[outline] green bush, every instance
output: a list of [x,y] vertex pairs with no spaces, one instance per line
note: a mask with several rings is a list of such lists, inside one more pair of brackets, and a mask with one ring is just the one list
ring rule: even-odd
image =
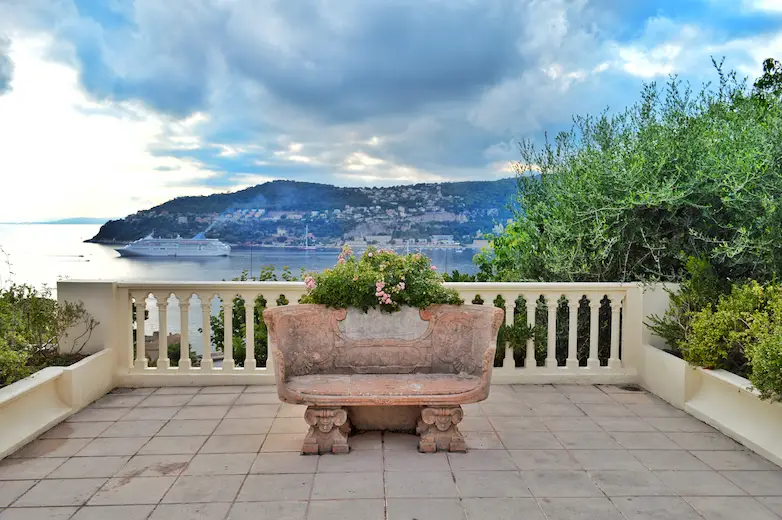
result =
[[24,351],[16,350],[10,347],[0,338],[0,387],[11,384],[30,375],[31,369],[27,365],[29,355]]
[[782,327],[778,324],[774,330],[760,338],[758,342],[747,349],[747,353],[752,369],[750,379],[755,388],[761,393],[761,398],[782,401]]
[[356,258],[348,247],[339,256],[337,266],[306,277],[307,292],[300,303],[315,303],[337,308],[353,307],[362,309],[377,308],[387,312],[397,311],[404,305],[421,308],[434,304],[462,304],[463,301],[455,290],[443,287],[443,278],[425,255],[417,254],[400,255],[391,250],[377,249],[369,247],[360,258]]

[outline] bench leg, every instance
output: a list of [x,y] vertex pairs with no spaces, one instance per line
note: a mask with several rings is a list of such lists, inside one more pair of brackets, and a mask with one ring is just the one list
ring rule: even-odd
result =
[[418,421],[417,432],[420,436],[419,451],[425,453],[431,453],[440,450],[446,450],[454,452],[466,452],[466,445],[463,436],[456,425],[463,419],[463,412],[461,406],[454,407],[423,407],[421,413],[421,417]]
[[346,410],[338,407],[334,408],[309,406],[305,413],[304,419],[310,426],[309,430],[305,437],[302,449],[302,454],[349,453],[348,437],[350,426]]

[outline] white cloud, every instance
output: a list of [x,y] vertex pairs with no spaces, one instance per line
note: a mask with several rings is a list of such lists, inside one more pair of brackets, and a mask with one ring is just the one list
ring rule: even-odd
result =
[[743,6],[747,9],[756,11],[760,11],[776,13],[782,13],[782,0],[743,0]]
[[206,117],[201,113],[179,121],[164,117],[131,103],[97,103],[87,97],[79,86],[77,70],[47,57],[52,41],[46,37],[26,38],[12,36],[11,55],[15,69],[10,92],[0,97],[0,221],[37,220],[74,216],[97,217],[121,216],[177,196],[213,193],[214,189],[198,186],[193,181],[203,181],[215,175],[194,160],[153,155],[149,150],[162,145],[188,149],[201,145],[194,130]]

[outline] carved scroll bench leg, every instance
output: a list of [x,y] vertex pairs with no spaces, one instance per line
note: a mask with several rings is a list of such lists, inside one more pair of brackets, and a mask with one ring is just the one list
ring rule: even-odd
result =
[[466,452],[466,444],[463,436],[456,425],[463,419],[463,412],[461,406],[454,407],[424,407],[421,412],[421,417],[418,421],[417,432],[420,436],[419,451],[425,453],[431,453],[440,450],[448,450],[452,452]]
[[348,435],[350,431],[350,425],[346,410],[340,407],[335,408],[308,406],[304,416],[305,420],[310,426],[309,430],[305,437],[302,448],[302,454],[349,453]]

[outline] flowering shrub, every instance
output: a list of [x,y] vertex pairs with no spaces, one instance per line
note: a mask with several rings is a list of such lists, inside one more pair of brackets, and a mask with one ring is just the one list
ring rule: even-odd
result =
[[370,248],[360,257],[356,257],[347,246],[340,254],[336,266],[319,273],[307,275],[304,280],[307,291],[300,303],[316,303],[338,308],[353,307],[364,309],[377,308],[389,312],[397,311],[403,305],[421,308],[434,304],[462,304],[463,302],[456,291],[443,287],[443,279],[427,257],[419,254],[400,255],[391,250]]

